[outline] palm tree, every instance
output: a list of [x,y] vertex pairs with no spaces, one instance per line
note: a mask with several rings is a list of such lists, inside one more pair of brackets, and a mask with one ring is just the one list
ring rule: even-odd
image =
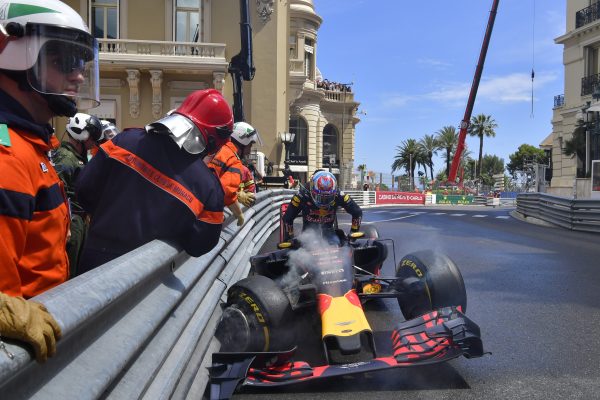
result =
[[472,117],[468,130],[469,136],[475,136],[479,137],[479,145],[478,172],[479,176],[481,175],[483,158],[483,137],[495,137],[496,134],[494,129],[498,126],[493,118],[490,115],[480,114],[479,115]]
[[357,170],[361,172],[361,177],[360,182],[361,188],[360,188],[362,191],[362,187],[364,182],[364,177],[366,169],[366,164],[362,164],[357,167]]
[[438,143],[439,148],[446,150],[445,158],[446,162],[446,176],[449,176],[450,170],[450,164],[452,157],[454,151],[457,145],[458,139],[458,134],[455,127],[451,126],[445,126],[436,133],[436,139]]
[[434,135],[430,135],[426,134],[419,142],[419,145],[426,158],[426,163],[425,161],[426,166],[424,166],[426,172],[427,166],[429,167],[432,181],[434,180],[433,163],[433,155],[437,155],[437,152],[440,148],[438,143]]
[[413,180],[411,184],[414,188],[414,172],[417,164],[424,165],[425,159],[424,153],[422,152],[420,147],[415,139],[407,139],[401,143],[401,145],[396,147],[397,151],[394,162],[391,167],[393,173],[397,170],[404,168]]

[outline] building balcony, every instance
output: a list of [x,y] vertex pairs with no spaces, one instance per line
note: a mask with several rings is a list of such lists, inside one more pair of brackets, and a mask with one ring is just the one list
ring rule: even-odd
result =
[[594,91],[600,84],[600,74],[595,74],[593,75],[588,76],[582,78],[581,92],[581,96],[591,95]]
[[354,93],[352,92],[344,91],[330,90],[326,90],[322,89],[325,94],[325,100],[333,102],[343,102],[341,103],[349,102],[353,102],[354,100]]
[[564,98],[564,94],[562,94],[554,96],[554,108],[559,108],[564,106],[564,102],[565,102]]
[[200,43],[136,40],[122,39],[98,39],[99,45],[99,58],[101,67],[112,66],[121,68],[125,67],[152,68],[171,70],[201,71],[205,72],[220,71],[227,71],[228,63],[225,57],[226,44],[214,43]]
[[577,29],[583,26],[591,23],[599,19],[600,19],[600,3],[596,3],[587,7],[576,12],[575,17],[576,21],[575,25]]

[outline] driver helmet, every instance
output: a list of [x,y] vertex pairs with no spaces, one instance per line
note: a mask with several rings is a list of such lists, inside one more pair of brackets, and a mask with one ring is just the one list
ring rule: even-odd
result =
[[95,116],[82,113],[78,113],[68,120],[66,127],[68,134],[74,139],[81,142],[84,142],[91,138],[94,142],[99,143],[103,138],[103,129],[100,120]]
[[116,136],[119,132],[115,124],[108,120],[101,120],[102,130],[102,135],[105,140],[110,140]]
[[233,128],[233,114],[230,106],[220,92],[215,89],[197,90],[190,94],[176,110],[159,120],[145,127],[148,132],[170,135],[179,147],[192,154],[198,154],[202,153],[209,154],[216,153],[223,145],[229,141]]
[[315,204],[320,207],[326,207],[332,205],[338,192],[337,187],[337,182],[335,177],[331,172],[325,171],[318,171],[311,177],[310,186],[310,191],[311,197]]
[[[20,0],[16,2],[8,0],[0,0],[0,69],[10,78],[18,82],[22,90],[34,90],[42,95],[55,115],[74,116],[78,109],[88,109],[99,105],[98,42],[88,31],[88,28],[79,14],[63,2],[56,0]],[[56,79],[62,75],[66,79]]]
[[230,138],[244,146],[250,145],[252,143],[256,143],[260,146],[262,145],[262,141],[258,131],[249,124],[245,122],[234,122],[233,132]]

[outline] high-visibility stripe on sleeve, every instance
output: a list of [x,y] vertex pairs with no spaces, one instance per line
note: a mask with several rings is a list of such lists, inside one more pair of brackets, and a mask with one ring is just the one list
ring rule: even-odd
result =
[[31,220],[33,215],[34,205],[34,197],[28,194],[23,193],[6,189],[0,189],[0,215],[17,218],[25,220]]
[[242,177],[242,173],[241,169],[237,168],[232,165],[228,165],[224,162],[215,158],[214,157],[211,161],[211,162],[216,168],[217,173],[220,177],[221,176],[228,172],[240,175],[240,177]]
[[141,158],[131,152],[116,145],[111,140],[103,144],[103,147],[109,157],[112,158],[135,171],[149,182],[176,198],[189,208],[199,220],[212,224],[221,224],[223,221],[223,211],[209,211],[204,209],[204,204],[190,191],[184,186],[175,180],[165,175]]
[[57,183],[49,187],[40,189],[36,195],[35,200],[35,211],[49,211],[54,209],[65,203],[65,199],[62,192],[60,185]]

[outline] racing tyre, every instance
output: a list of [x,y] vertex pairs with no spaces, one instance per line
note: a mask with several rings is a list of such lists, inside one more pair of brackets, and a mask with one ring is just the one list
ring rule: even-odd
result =
[[364,232],[364,238],[369,239],[377,239],[379,238],[379,234],[377,229],[374,225],[368,224],[369,225],[364,225],[361,227],[361,231]]
[[466,312],[467,301],[465,285],[461,274],[455,263],[447,255],[440,253],[436,253],[430,250],[424,250],[408,254],[401,260],[396,268],[396,276],[402,279],[399,284],[404,287],[398,290],[407,294],[398,298],[399,305],[406,320],[412,319],[435,309],[451,306],[460,306],[462,313]]
[[216,336],[221,343],[221,352],[256,352],[286,350],[291,349],[295,343],[294,331],[290,325],[293,320],[293,313],[288,298],[272,279],[260,275],[253,275],[239,281],[228,290],[227,304],[216,330]]

